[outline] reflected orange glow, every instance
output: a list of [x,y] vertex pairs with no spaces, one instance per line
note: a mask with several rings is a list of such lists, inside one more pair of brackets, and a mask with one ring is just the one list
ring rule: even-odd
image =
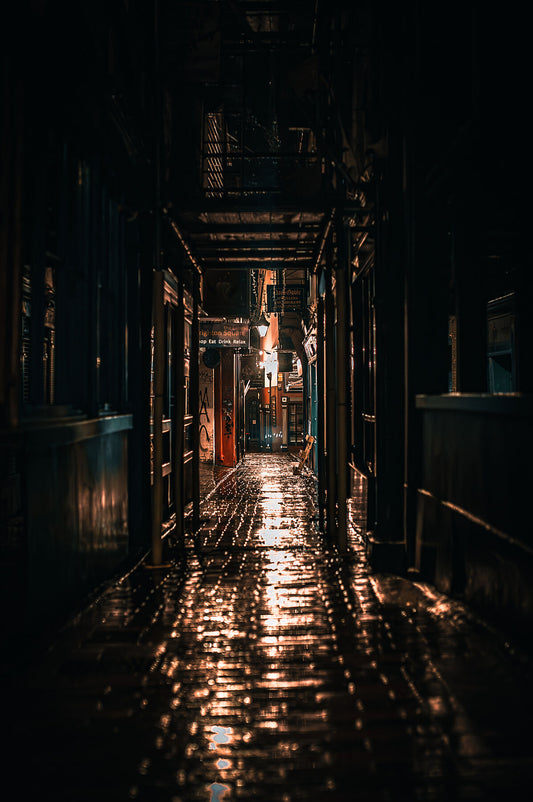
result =
[[230,790],[229,786],[215,782],[209,787],[211,795],[210,798],[210,802],[218,802],[223,799]]
[[[345,564],[321,543],[307,492],[302,492],[305,476],[295,476],[272,454],[262,461],[246,455],[254,469],[238,469],[235,487],[230,483],[206,505],[201,557],[188,546],[187,566],[178,561],[159,584],[144,574],[130,586],[125,582],[104,596],[90,638],[52,678],[39,667],[36,685],[41,693],[28,696],[30,705],[40,706],[41,735],[57,715],[58,690],[65,690],[69,706],[52,738],[40,738],[39,747],[51,766],[45,788],[57,782],[56,761],[68,759],[68,776],[83,777],[75,737],[70,748],[63,733],[79,734],[79,714],[95,723],[98,738],[84,739],[87,761],[104,758],[100,735],[107,730],[129,750],[128,726],[141,749],[133,778],[128,774],[129,799],[152,800],[156,792],[167,802],[257,800],[309,800],[395,799],[404,779],[413,799],[448,799],[447,790],[459,788],[461,798],[482,799],[485,786],[472,784],[472,766],[488,767],[494,738],[492,698],[478,693],[475,682],[464,683],[468,694],[479,694],[471,711],[448,679],[465,666],[469,649],[483,679],[497,663],[473,654],[481,640],[479,630],[471,643],[461,607],[418,582],[415,595],[412,583],[392,575],[367,573],[362,543],[361,558]],[[525,767],[524,755],[516,751],[524,729],[505,744],[513,766]],[[472,716],[478,709],[489,723],[481,735]],[[107,778],[122,768],[110,750]],[[22,748],[26,748],[26,722],[18,730]],[[129,773],[130,759],[122,761]],[[78,799],[75,793],[60,798]]]
[[211,727],[211,733],[212,731],[211,740],[209,746],[210,749],[217,749],[219,745],[224,744],[229,744],[231,741],[231,737],[233,734],[233,729],[230,727],[224,727],[216,725]]

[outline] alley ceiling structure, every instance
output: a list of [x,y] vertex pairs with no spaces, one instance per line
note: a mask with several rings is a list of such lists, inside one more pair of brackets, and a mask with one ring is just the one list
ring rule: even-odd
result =
[[[301,282],[318,264],[335,203],[335,169],[338,144],[342,137],[326,75],[330,65],[318,60],[319,36],[331,36],[331,10],[327,15],[329,30],[320,29],[320,0],[202,0],[198,2],[162,0],[159,22],[163,92],[180,96],[184,117],[168,122],[172,130],[172,142],[181,141],[184,150],[192,144],[197,158],[180,171],[180,184],[167,186],[170,214],[202,270],[291,269]],[[189,128],[195,127],[202,135],[191,143]],[[170,154],[171,161],[180,154]]]

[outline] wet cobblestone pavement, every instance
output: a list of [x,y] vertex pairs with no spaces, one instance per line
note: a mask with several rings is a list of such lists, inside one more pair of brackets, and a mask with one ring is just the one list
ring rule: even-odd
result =
[[253,800],[264,802],[377,802],[385,800],[524,800],[533,779],[531,662],[457,604],[415,582],[369,571],[356,530],[352,532],[350,559],[341,561],[335,550],[326,547],[316,528],[313,479],[292,474],[289,458],[275,455],[248,455],[242,465],[212,486],[201,508],[200,555],[188,541],[185,558],[168,542],[169,568],[150,570],[141,565],[115,582],[65,629],[55,645],[7,687],[12,704],[11,763],[17,784],[16,799],[72,802],[137,800],[173,802]]

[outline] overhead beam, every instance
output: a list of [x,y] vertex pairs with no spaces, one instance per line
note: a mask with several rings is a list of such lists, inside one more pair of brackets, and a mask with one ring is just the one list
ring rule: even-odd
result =
[[214,223],[210,222],[200,223],[195,222],[191,223],[184,221],[182,223],[183,228],[187,229],[187,233],[191,235],[226,234],[265,234],[277,232],[281,234],[295,234],[316,232],[320,230],[322,218],[318,220],[301,223],[286,223],[282,222],[258,223],[248,223],[241,220],[231,223]]
[[306,250],[313,249],[316,242],[316,238],[302,239],[304,238],[292,239],[285,239],[274,237],[264,240],[256,240],[248,238],[243,237],[239,239],[211,239],[207,240],[195,238],[194,240],[197,251],[228,250],[257,249],[276,249],[287,248],[297,250]]
[[183,227],[187,229],[188,234],[192,235],[227,234],[250,234],[275,232],[284,233],[302,233],[316,232],[320,229],[321,219],[313,222],[300,222],[296,223],[278,222],[263,223],[238,221],[234,223],[229,222],[221,223],[210,222],[192,223],[183,222]]
[[218,257],[227,259],[230,258],[245,258],[249,256],[256,256],[260,258],[268,257],[273,258],[284,258],[286,255],[291,256],[301,256],[312,259],[314,251],[314,242],[308,247],[299,246],[281,247],[275,245],[256,247],[250,243],[240,247],[219,245],[214,247],[207,248],[200,246],[196,248],[198,254],[203,258],[207,260]]
[[248,250],[240,252],[222,252],[218,253],[214,252],[208,255],[202,255],[202,261],[207,265],[215,261],[228,262],[256,261],[260,262],[269,261],[296,261],[300,262],[304,261],[313,263],[313,254],[308,251],[301,252],[285,251],[261,251]]
[[302,260],[298,262],[298,267],[294,267],[294,260],[289,259],[279,260],[258,259],[256,260],[248,259],[241,262],[231,261],[225,262],[222,260],[214,260],[205,264],[205,269],[236,270],[252,270],[265,269],[269,270],[282,269],[289,267],[300,270],[311,269],[313,262],[309,259]]
[[226,253],[215,253],[203,256],[202,260],[206,265],[213,261],[229,262],[246,260],[263,262],[266,261],[280,261],[284,260],[297,261],[304,261],[312,263],[313,259],[311,253],[298,253],[294,251],[284,250],[259,252],[252,250],[240,252],[236,254]]
[[202,274],[202,268],[197,258],[193,253],[189,244],[185,236],[176,222],[166,208],[162,208],[162,217],[166,220],[172,230],[177,237],[191,265],[199,276]]
[[[312,214],[320,217],[329,211],[329,207],[324,203],[324,198],[300,199],[296,200],[278,192],[265,191],[260,194],[258,190],[253,189],[247,195],[245,190],[228,196],[205,198],[200,201],[192,198],[189,203],[185,198],[182,207],[186,215],[192,214],[196,216],[214,214],[234,214],[261,211],[267,213],[292,215],[296,216],[300,214]],[[359,212],[364,207],[354,203],[353,210],[346,207],[349,211]]]
[[322,235],[317,246],[316,256],[314,261],[313,272],[317,271],[320,264],[332,225],[335,214],[335,208],[333,208],[324,224]]

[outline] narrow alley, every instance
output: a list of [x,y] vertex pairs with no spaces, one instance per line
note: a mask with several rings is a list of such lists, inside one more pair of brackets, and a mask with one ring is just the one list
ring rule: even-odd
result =
[[284,454],[247,454],[236,468],[203,473],[200,527],[194,538],[189,527],[183,551],[169,534],[164,543],[164,565],[151,569],[147,557],[128,572],[111,580],[94,600],[72,618],[44,653],[36,653],[3,684],[12,718],[9,742],[14,751],[10,770],[13,800],[51,799],[55,802],[121,802],[127,800],[170,802],[253,800],[264,802],[372,802],[524,799],[523,790],[533,783],[531,660],[461,605],[415,579],[372,571],[367,562],[360,531],[350,516],[348,557],[342,557],[317,527],[316,481],[311,471],[293,472],[294,458]]
[[533,785],[533,532],[530,502],[533,479],[533,276],[531,252],[531,47],[527,4],[405,0],[22,0],[7,3],[0,27],[0,362],[0,675],[4,696],[3,799],[13,802],[517,802],[530,799]]

